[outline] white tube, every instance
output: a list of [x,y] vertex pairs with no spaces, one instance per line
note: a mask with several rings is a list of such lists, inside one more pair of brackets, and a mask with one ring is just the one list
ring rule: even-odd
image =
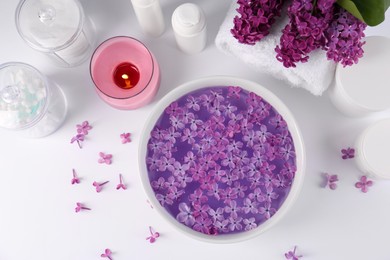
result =
[[138,22],[141,28],[144,33],[154,37],[158,37],[164,32],[165,28],[165,24],[162,11],[159,0],[131,0]]

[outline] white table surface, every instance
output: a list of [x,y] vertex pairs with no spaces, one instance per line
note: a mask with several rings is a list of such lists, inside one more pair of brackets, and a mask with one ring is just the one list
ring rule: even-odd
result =
[[[226,56],[217,50],[213,42],[218,29],[231,2],[224,0],[196,1],[205,11],[208,23],[209,35],[207,47],[202,53],[191,56],[181,53],[176,47],[169,19],[175,7],[184,2],[177,0],[161,0],[167,25],[165,33],[159,38],[150,38],[141,33],[129,0],[108,1],[104,0],[82,1],[85,11],[95,22],[97,29],[97,42],[119,35],[131,35],[143,41],[153,52],[160,63],[162,74],[161,87],[153,103],[136,111],[121,111],[111,108],[99,99],[90,78],[88,62],[74,68],[60,68],[47,61],[41,54],[29,48],[18,35],[14,23],[14,12],[18,1],[0,1],[0,26],[1,30],[0,63],[11,61],[21,61],[31,64],[62,86],[68,100],[68,115],[62,127],[52,135],[41,139],[23,139],[4,131],[0,135],[0,260],[42,259],[51,260],[79,260],[99,259],[105,248],[113,250],[113,259],[262,259],[271,260],[284,259],[284,253],[296,245],[305,259],[325,260],[366,259],[382,260],[390,259],[389,241],[390,227],[390,181],[377,181],[368,193],[364,194],[353,186],[361,175],[353,160],[343,161],[340,156],[340,148],[353,146],[355,138],[366,127],[380,118],[390,117],[390,111],[362,119],[351,119],[340,114],[331,104],[325,92],[323,97],[315,97],[304,90],[293,88],[264,74],[258,73],[234,58]],[[143,124],[158,100],[180,84],[203,76],[232,75],[255,81],[269,89],[284,101],[294,114],[301,130],[306,147],[307,159],[306,175],[300,196],[290,211],[275,227],[258,237],[242,243],[226,245],[207,244],[188,237],[174,229],[148,205],[140,182],[137,159],[138,144],[141,137]],[[75,125],[87,119],[93,127],[82,149],[68,143],[76,130]],[[320,187],[323,171],[338,174],[340,179],[337,190],[333,191]],[[385,35],[390,37],[390,16],[388,11],[388,20],[380,26],[366,30],[368,35]],[[98,154],[101,150],[113,154],[113,164],[109,166],[97,164]],[[146,239],[149,224],[162,234],[157,242],[151,245]],[[95,181],[111,180],[100,194],[96,193],[91,184]],[[122,132],[132,132],[133,143],[121,145],[119,136]],[[93,210],[76,214],[74,210],[76,201],[83,202]],[[125,191],[115,189],[120,172],[129,188]],[[80,185],[70,185],[73,167],[82,179]]]

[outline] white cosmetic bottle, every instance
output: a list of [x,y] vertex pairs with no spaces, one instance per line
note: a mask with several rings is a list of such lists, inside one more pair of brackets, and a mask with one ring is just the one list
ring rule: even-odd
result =
[[184,52],[188,54],[193,54],[201,52],[204,48],[206,44],[207,38],[206,21],[204,13],[200,7],[195,4],[191,3],[186,3],[177,7],[173,13],[172,18],[172,25],[174,32],[176,41],[179,48]]
[[160,36],[164,32],[165,28],[165,24],[162,11],[159,0],[131,0],[137,19],[142,30],[146,34],[155,37]]

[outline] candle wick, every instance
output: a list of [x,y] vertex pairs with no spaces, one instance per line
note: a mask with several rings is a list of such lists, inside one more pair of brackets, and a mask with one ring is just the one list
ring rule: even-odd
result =
[[125,81],[126,87],[130,87],[131,85],[129,78],[130,77],[126,74],[122,74],[122,77]]

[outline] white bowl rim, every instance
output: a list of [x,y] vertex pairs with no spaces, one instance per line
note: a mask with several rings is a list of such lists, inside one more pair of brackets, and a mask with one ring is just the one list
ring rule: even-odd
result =
[[[183,233],[191,237],[205,242],[222,243],[234,243],[243,241],[257,236],[267,230],[281,219],[286,213],[295,201],[299,194],[303,182],[306,163],[305,156],[304,145],[300,131],[292,114],[285,104],[273,93],[259,84],[255,82],[235,77],[227,76],[213,76],[209,77],[205,77],[184,83],[168,93],[156,104],[145,124],[142,132],[143,134],[139,143],[139,154],[138,159],[141,181],[145,192],[150,202],[156,211],[168,222]],[[289,193],[285,200],[281,206],[272,217],[251,231],[246,231],[233,234],[227,234],[214,236],[201,233],[190,228],[179,222],[162,207],[156,198],[150,184],[146,163],[147,144],[149,140],[151,131],[162,112],[170,103],[178,99],[189,92],[199,89],[214,86],[239,86],[244,89],[255,93],[264,99],[282,115],[288,126],[288,129],[293,139],[296,156],[296,173]]]

